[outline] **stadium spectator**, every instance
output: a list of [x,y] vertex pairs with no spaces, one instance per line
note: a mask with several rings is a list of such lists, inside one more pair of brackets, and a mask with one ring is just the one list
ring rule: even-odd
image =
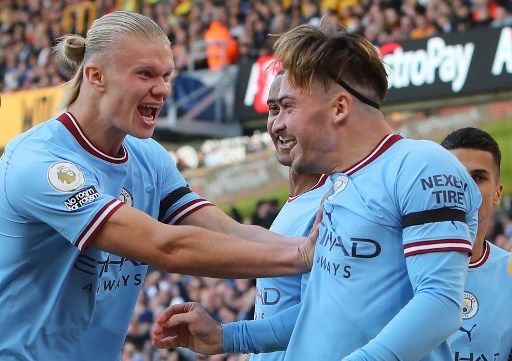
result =
[[206,47],[208,67],[210,71],[217,71],[221,70],[226,66],[235,62],[238,58],[238,51],[236,42],[230,33],[227,24],[227,16],[225,7],[217,6],[214,10],[213,18],[204,36],[204,38],[207,43]]
[[490,27],[498,27],[511,26],[512,24],[512,15],[506,7],[502,6],[497,6],[495,12],[495,16],[494,20],[490,23]]
[[256,225],[269,229],[277,215],[279,211],[277,207],[277,200],[262,200],[257,203],[255,211],[251,217],[251,224]]

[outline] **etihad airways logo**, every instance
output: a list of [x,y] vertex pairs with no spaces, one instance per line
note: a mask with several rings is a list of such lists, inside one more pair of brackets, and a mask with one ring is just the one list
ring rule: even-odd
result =
[[350,238],[348,242],[344,243],[341,236],[336,235],[331,232],[327,231],[321,237],[318,241],[319,245],[324,247],[331,251],[335,249],[341,250],[344,256],[355,258],[374,258],[380,255],[382,249],[380,243],[374,240],[362,238]]
[[146,270],[147,263],[135,261],[126,258],[113,255],[108,255],[107,259],[97,259],[85,254],[80,254],[77,259],[74,265],[74,269],[93,277],[87,277],[88,282],[80,288],[87,293],[109,293],[120,288],[131,287],[137,287],[141,285],[144,279]]

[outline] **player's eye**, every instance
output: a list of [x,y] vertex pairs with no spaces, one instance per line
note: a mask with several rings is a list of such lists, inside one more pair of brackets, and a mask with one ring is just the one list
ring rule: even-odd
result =
[[473,177],[472,177],[475,182],[475,183],[479,184],[484,182],[488,179],[487,178],[485,175],[479,174],[475,174],[477,175],[473,175]]
[[271,115],[275,115],[279,114],[279,110],[280,110],[278,105],[276,104],[270,104],[269,107],[269,114]]
[[151,73],[150,72],[146,70],[143,70],[138,73],[144,77],[148,78],[151,77]]

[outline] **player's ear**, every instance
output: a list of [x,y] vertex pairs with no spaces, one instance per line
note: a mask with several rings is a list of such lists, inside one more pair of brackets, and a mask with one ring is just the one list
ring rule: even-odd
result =
[[339,125],[344,124],[349,113],[352,108],[353,104],[353,97],[347,92],[343,90],[338,93],[335,98],[334,109],[334,123]]
[[503,186],[504,185],[500,184],[496,186],[496,187],[493,198],[493,204],[495,207],[499,205],[501,201],[502,195]]
[[95,64],[89,64],[85,66],[84,73],[85,80],[87,80],[91,85],[91,86],[100,91],[104,91],[105,87],[105,81],[104,76],[101,69],[99,65]]

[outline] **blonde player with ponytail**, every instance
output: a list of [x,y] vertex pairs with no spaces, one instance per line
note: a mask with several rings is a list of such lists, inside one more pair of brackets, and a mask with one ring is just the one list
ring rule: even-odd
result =
[[240,225],[190,189],[165,149],[151,139],[161,108],[171,92],[171,74],[173,70],[173,56],[167,35],[150,19],[137,13],[113,12],[94,21],[85,38],[74,34],[63,37],[56,48],[60,56],[75,68],[75,76],[69,81],[62,114],[18,136],[8,144],[0,164],[0,359],[5,360],[84,360],[110,361],[118,359],[130,318],[149,263],[166,271],[217,277],[248,277],[299,273],[310,269],[313,245],[304,238],[285,238],[258,227]]

